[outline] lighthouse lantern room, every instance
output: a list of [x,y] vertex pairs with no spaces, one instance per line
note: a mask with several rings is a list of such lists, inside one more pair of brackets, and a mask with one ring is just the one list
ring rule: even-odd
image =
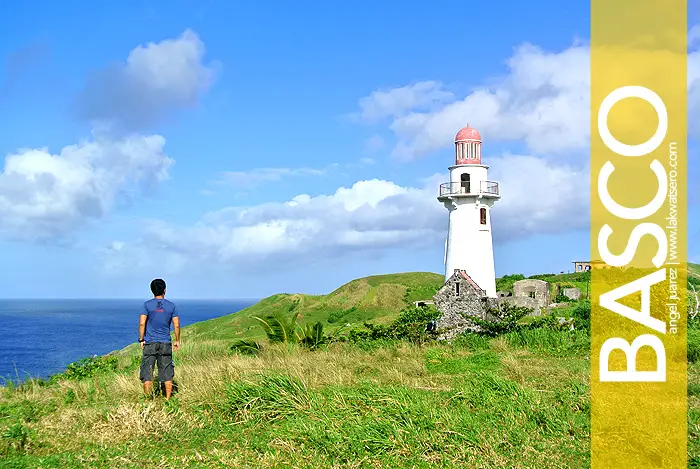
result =
[[440,185],[438,200],[444,204],[449,213],[449,222],[444,257],[446,282],[458,270],[464,270],[485,293],[489,297],[496,297],[495,272],[490,212],[495,202],[500,199],[498,182],[488,181],[488,166],[482,164],[482,143],[480,133],[468,124],[455,136],[455,165],[449,167],[450,181]]

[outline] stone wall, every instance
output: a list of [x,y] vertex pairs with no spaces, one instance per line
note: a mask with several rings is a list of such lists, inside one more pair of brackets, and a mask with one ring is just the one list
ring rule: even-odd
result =
[[538,301],[540,305],[549,305],[550,301],[550,287],[548,282],[536,279],[525,279],[514,282],[514,297],[531,297],[531,293],[534,293],[534,299]]
[[507,297],[499,298],[499,302],[507,303],[517,307],[523,307],[532,309],[533,311],[532,316],[540,316],[548,312],[548,305],[542,305],[539,301],[534,298],[528,297],[517,297]]
[[563,288],[562,290],[562,294],[568,298],[574,300],[579,300],[581,296],[581,292],[579,288]]
[[473,281],[458,271],[440,288],[434,297],[434,303],[437,310],[442,314],[436,322],[436,327],[439,332],[439,340],[450,340],[465,331],[479,329],[467,317],[472,316],[484,319],[487,309],[493,303],[485,295],[484,291],[474,286]]
[[527,279],[514,282],[514,293],[511,297],[508,292],[498,291],[498,298],[488,298],[483,290],[479,288],[464,271],[456,271],[439,290],[434,297],[435,308],[442,314],[436,322],[439,339],[450,340],[466,331],[477,331],[478,327],[468,317],[476,317],[483,320],[495,320],[486,313],[491,309],[498,309],[500,304],[505,303],[515,306],[529,308],[534,316],[540,316],[549,312],[550,298],[550,286],[548,282],[535,279]]

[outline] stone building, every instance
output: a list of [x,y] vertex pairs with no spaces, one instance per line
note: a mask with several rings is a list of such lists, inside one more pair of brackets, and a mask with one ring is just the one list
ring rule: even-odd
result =
[[601,260],[593,260],[589,261],[573,261],[574,267],[574,272],[582,272],[589,271],[596,268],[608,268],[612,267],[608,265]]
[[539,316],[546,313],[551,302],[550,286],[548,282],[536,279],[525,279],[514,282],[513,289],[514,291],[513,296],[502,297],[500,300],[516,306],[529,308],[533,310],[534,315]]
[[561,289],[561,293],[566,297],[572,300],[579,300],[581,296],[581,292],[579,288],[572,287],[574,288],[565,288]]
[[485,291],[463,270],[455,270],[453,274],[437,292],[434,298],[434,303],[437,310],[442,313],[436,324],[440,339],[452,339],[464,331],[477,329],[467,317],[471,316],[486,320],[489,309],[498,307],[498,299],[488,297]]

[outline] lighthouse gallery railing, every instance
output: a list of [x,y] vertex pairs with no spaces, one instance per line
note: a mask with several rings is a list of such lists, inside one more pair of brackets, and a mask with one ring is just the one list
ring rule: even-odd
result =
[[440,196],[457,195],[478,195],[482,194],[495,195],[499,195],[499,187],[497,182],[491,181],[480,181],[480,184],[473,183],[469,182],[451,182],[440,184]]

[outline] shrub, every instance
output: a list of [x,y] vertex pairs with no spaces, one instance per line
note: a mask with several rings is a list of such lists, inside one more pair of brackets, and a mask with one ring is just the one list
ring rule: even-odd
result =
[[590,329],[590,315],[591,309],[589,300],[583,300],[585,301],[580,301],[575,305],[571,311],[571,314],[574,319],[574,327],[577,329],[589,331]]
[[514,282],[525,279],[525,276],[521,274],[513,274],[511,275],[506,275],[496,280],[496,286],[497,290],[501,291],[512,291]]
[[87,357],[68,365],[63,373],[52,375],[49,381],[54,382],[65,379],[70,380],[80,380],[107,373],[116,371],[118,366],[118,360],[116,356],[109,356],[101,357],[96,355],[92,357]]
[[557,275],[553,273],[549,273],[551,274],[538,274],[528,277],[529,279],[546,280],[552,277],[554,277]]
[[399,317],[389,325],[378,325],[367,322],[363,324],[364,329],[359,329],[351,330],[348,335],[348,340],[352,343],[383,340],[385,341],[402,340],[408,341],[414,343],[423,343],[434,338],[434,333],[428,331],[427,325],[439,317],[439,313],[435,309],[428,306],[416,306],[412,305],[407,307],[400,313]]
[[563,293],[560,292],[555,296],[554,301],[556,303],[567,303],[577,301],[575,300],[570,298],[563,294]]
[[520,322],[522,318],[532,313],[532,309],[513,305],[509,303],[501,303],[498,307],[489,309],[487,313],[489,319],[485,320],[471,316],[470,319],[475,325],[479,326],[479,330],[476,334],[493,337],[513,331],[517,330],[523,326]]

